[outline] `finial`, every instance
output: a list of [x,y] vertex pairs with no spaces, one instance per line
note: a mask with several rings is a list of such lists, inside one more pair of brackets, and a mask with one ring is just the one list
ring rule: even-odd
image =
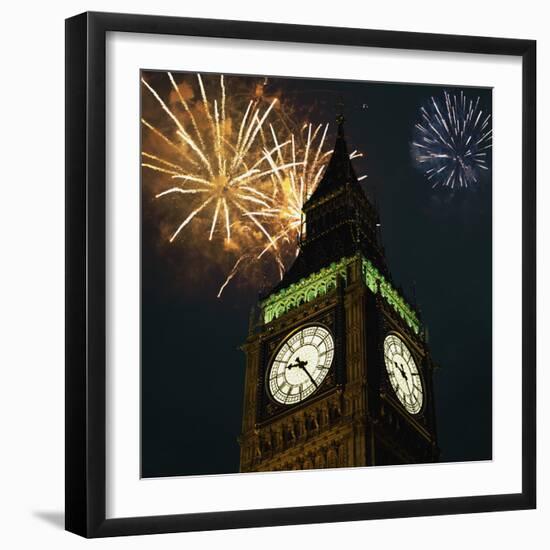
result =
[[345,118],[343,113],[344,109],[344,103],[343,98],[341,95],[336,105],[336,112],[337,110],[336,120],[338,127],[337,133],[338,137],[343,137],[344,133],[344,127]]

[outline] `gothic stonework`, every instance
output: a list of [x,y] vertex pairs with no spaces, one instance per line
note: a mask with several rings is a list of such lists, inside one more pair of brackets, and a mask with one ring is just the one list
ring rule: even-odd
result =
[[302,235],[299,255],[280,283],[261,299],[259,319],[251,317],[248,337],[242,348],[246,356],[241,443],[241,472],[293,470],[430,462],[438,459],[432,376],[433,366],[428,346],[424,338],[419,314],[392,282],[378,234],[379,220],[377,213],[360,187],[350,162],[341,122],[333,154],[319,185],[304,206],[307,233]]

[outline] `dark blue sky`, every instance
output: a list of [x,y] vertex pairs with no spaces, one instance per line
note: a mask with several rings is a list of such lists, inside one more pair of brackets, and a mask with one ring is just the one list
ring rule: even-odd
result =
[[[282,101],[290,101],[298,114],[305,111],[313,122],[333,122],[337,104],[343,102],[348,146],[366,153],[359,161],[359,172],[369,174],[363,188],[379,208],[388,264],[395,281],[401,284],[410,298],[414,293],[429,331],[432,355],[441,368],[435,374],[436,403],[439,441],[444,461],[491,459],[492,443],[492,192],[491,171],[472,189],[451,192],[445,189],[431,189],[422,173],[414,166],[410,150],[413,128],[420,105],[454,87],[268,78],[266,90],[281,91]],[[238,449],[244,376],[244,354],[238,349],[246,337],[249,308],[256,301],[257,290],[252,287],[229,286],[220,300],[216,298],[218,283],[211,277],[182,278],[182,273],[202,271],[191,248],[198,245],[186,234],[171,247],[160,236],[160,211],[151,197],[144,172],[143,190],[142,273],[142,469],[144,477],[175,475],[238,472]],[[480,97],[483,111],[491,113],[491,89],[463,89],[469,96]],[[165,74],[144,73],[161,93],[169,91]],[[144,98],[143,110],[156,108]]]

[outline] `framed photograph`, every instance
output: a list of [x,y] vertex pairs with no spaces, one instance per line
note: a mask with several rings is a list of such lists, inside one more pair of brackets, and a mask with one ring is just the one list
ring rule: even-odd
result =
[[96,537],[535,508],[535,41],[102,13],[85,13],[66,20],[66,529],[83,536]]

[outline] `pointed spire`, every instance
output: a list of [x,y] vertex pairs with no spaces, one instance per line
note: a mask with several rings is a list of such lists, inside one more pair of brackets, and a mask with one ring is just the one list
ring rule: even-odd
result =
[[357,178],[351,162],[349,153],[345,139],[344,126],[345,118],[341,112],[336,116],[336,121],[338,125],[336,138],[333,151],[322,178],[317,188],[307,202],[311,203],[320,197],[335,190],[338,186],[350,183],[358,185]]
[[343,138],[344,136],[344,124],[345,120],[344,111],[344,103],[343,98],[341,95],[336,105],[336,120],[338,128],[337,136]]
[[338,116],[337,114],[336,121],[338,126],[337,133],[337,137],[343,139],[344,139],[344,126],[345,118],[343,114],[339,114]]

